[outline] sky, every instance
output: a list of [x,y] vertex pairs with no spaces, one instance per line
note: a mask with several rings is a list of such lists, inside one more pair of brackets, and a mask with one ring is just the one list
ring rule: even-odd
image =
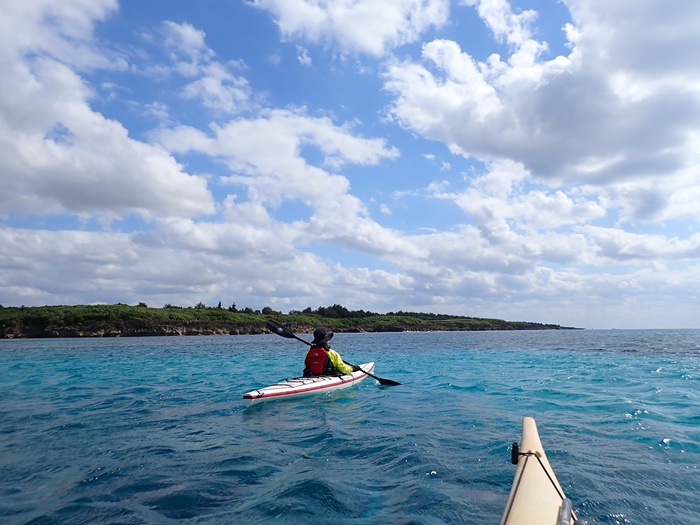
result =
[[0,31],[0,305],[115,304],[238,306],[286,312],[339,304],[352,310],[429,312],[594,328],[700,328],[700,3],[695,0],[641,0],[622,2],[591,0],[61,0],[5,1]]

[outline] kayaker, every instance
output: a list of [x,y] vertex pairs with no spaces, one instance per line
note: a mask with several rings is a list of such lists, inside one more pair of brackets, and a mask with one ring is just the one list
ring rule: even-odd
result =
[[334,350],[330,348],[328,344],[335,333],[329,331],[324,327],[317,327],[312,334],[314,338],[305,359],[305,366],[303,374],[306,377],[324,375],[342,375],[349,374],[360,369],[359,365],[350,365],[344,362],[341,356]]

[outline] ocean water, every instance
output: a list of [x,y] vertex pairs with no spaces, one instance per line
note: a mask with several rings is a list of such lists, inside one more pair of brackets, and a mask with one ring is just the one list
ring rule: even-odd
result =
[[351,389],[288,401],[275,401],[244,408],[242,393],[300,373],[305,345],[272,335],[217,337],[15,340],[0,340],[0,524],[246,524],[250,523],[411,524],[499,524],[514,474],[508,445],[520,439],[522,417],[533,416],[557,477],[579,513],[590,524],[677,525],[700,522],[700,331],[586,331],[337,334],[332,345],[350,363],[376,361],[375,374],[404,384],[385,388],[370,378]]

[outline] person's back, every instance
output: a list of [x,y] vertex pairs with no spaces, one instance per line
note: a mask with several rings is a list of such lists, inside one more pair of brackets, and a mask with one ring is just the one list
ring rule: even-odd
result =
[[328,345],[334,334],[330,332],[324,327],[319,327],[315,329],[313,334],[314,338],[311,344],[311,348],[306,355],[305,361],[304,376],[337,375],[349,374],[355,371],[356,367],[346,364],[342,359],[338,353],[331,349]]
[[308,376],[333,375],[334,371],[335,371],[329,358],[327,349],[324,346],[319,345],[311,347],[306,356],[305,363],[305,368],[304,375]]

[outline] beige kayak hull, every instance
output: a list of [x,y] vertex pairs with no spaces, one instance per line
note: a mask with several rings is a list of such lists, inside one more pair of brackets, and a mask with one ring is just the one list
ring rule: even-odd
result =
[[[505,510],[500,525],[556,525],[565,495],[555,475],[547,458],[539,436],[535,420],[530,417],[525,417],[522,424],[522,438],[519,450],[520,454],[517,465],[513,484]],[[571,523],[576,519],[573,515]]]

